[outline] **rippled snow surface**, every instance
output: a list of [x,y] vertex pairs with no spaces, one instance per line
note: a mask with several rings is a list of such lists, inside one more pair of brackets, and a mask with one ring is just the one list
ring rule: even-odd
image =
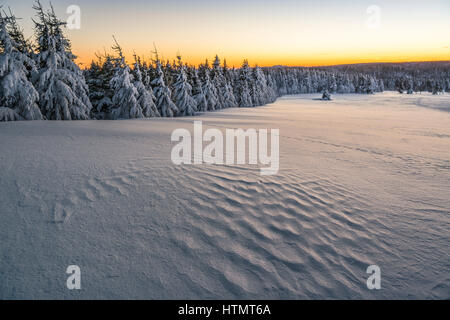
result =
[[[331,102],[318,101],[314,95],[287,96],[268,106],[250,109],[229,109],[192,118],[125,121],[40,122],[0,123],[1,150],[0,161],[0,298],[107,299],[129,298],[148,299],[280,298],[300,299],[450,298],[450,96],[384,94],[370,96],[337,94]],[[174,166],[170,159],[172,130],[176,128],[192,129],[194,120],[203,120],[204,128],[280,128],[280,172],[274,176],[261,176],[257,166]],[[81,266],[82,291],[69,291],[66,287],[66,267],[73,264]],[[367,266],[377,264],[382,272],[382,290],[371,291],[366,288]]]

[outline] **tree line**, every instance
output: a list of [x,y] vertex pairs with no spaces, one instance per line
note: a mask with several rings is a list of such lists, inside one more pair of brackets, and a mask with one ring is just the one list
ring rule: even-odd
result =
[[339,73],[343,72],[351,74],[361,73],[373,75],[374,77],[383,81],[385,90],[394,91],[411,94],[415,92],[429,92],[435,94],[440,94],[446,92],[450,92],[450,61],[435,61],[433,62],[420,62],[398,63],[383,63],[361,64],[337,66],[326,68],[330,71]]
[[254,107],[274,102],[280,96],[290,94],[331,92],[371,94],[389,89],[401,92],[428,91],[435,93],[449,91],[449,70],[440,68],[419,70],[420,72],[365,68],[350,67],[308,68],[278,66],[269,68],[253,67],[245,60],[240,68],[231,68],[216,55],[211,64],[207,61],[199,66],[185,64],[179,55],[175,61],[161,61],[155,48],[152,60],[148,62],[135,55],[131,66],[125,59],[122,48],[113,37],[113,53],[103,53],[83,71],[76,63],[69,39],[64,34],[65,23],[57,17],[52,6],[46,11],[38,0],[33,7],[36,14],[33,20],[35,35],[33,41],[26,39],[14,15],[3,10],[0,14],[0,121],[29,120],[81,120],[94,119],[105,120],[162,117],[191,116],[197,113],[235,107]]

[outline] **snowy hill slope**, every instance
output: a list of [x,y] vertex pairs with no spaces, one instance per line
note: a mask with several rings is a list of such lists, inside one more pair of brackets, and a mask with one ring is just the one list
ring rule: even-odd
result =
[[[110,121],[1,123],[0,179],[0,298],[60,299],[183,298],[449,298],[450,270],[450,113],[421,107],[449,108],[450,96],[384,94],[374,96],[335,95],[332,102],[316,101],[317,95],[287,96],[268,106],[255,109],[230,109],[195,117],[209,128],[280,128],[280,165],[279,175],[262,177],[255,166],[174,166],[170,159],[171,148],[170,135],[175,128],[192,129],[193,118]],[[373,263],[382,269],[382,291],[369,291],[366,286],[366,267]],[[83,290],[71,291],[66,288],[66,268],[70,265],[81,266]]]

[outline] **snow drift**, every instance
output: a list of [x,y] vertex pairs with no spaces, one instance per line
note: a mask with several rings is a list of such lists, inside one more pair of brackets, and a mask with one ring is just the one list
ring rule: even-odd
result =
[[[450,272],[448,259],[450,244],[450,131],[450,96],[384,94],[372,96],[335,95],[333,101],[314,100],[320,95],[287,96],[268,106],[256,109],[228,109],[191,118],[111,121],[49,122],[44,121],[1,123],[2,150],[0,154],[0,299],[106,299],[135,298],[139,299],[280,298],[294,299],[301,298],[449,298]],[[258,168],[250,166],[175,166],[170,162],[171,132],[176,128],[191,128],[194,119],[212,128],[280,128],[280,173],[275,176],[260,176]],[[366,268],[373,263],[381,267],[383,289],[371,292],[366,286]],[[66,287],[68,265],[79,265],[82,273],[81,290],[70,291]]]

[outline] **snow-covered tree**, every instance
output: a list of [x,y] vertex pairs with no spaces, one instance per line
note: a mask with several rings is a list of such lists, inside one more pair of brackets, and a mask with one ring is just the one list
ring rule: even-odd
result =
[[164,75],[159,58],[156,61],[156,78],[152,82],[156,105],[161,116],[164,117],[173,117],[177,115],[178,111],[177,106],[173,102],[171,98],[172,93],[169,87],[165,83],[164,79]]
[[222,91],[223,89],[223,98],[222,105],[223,103],[223,108],[232,108],[237,107],[237,104],[236,99],[234,95],[232,76],[231,72],[228,68],[226,61],[227,60],[224,60],[223,69],[223,77],[224,85]]
[[[0,121],[29,120],[38,120],[43,118],[37,103],[39,98],[38,93],[28,78],[28,73],[27,66],[34,66],[33,61],[28,57],[26,52],[21,43],[16,42],[11,36],[8,31],[8,25],[20,32],[17,28],[14,16],[3,16],[0,12]],[[16,33],[16,37],[24,37]]]
[[[266,78],[262,70],[258,65],[253,70],[253,84],[254,82],[252,93],[252,99],[254,106],[259,106],[264,105],[271,101],[271,98],[269,96],[269,92]],[[298,88],[297,86],[294,92],[298,92]]]
[[366,93],[371,94],[373,94],[378,91],[378,86],[377,81],[373,78],[375,77],[369,76],[369,78],[367,82],[366,89]]
[[197,111],[207,112],[207,102],[205,96],[203,92],[203,87],[200,79],[198,74],[198,70],[194,69],[192,72],[192,80],[193,84],[192,89],[192,93],[193,97],[196,102],[196,107]]
[[114,63],[115,59],[110,55],[105,53],[104,57],[98,55],[98,61],[93,61],[90,68],[85,71],[85,76],[89,89],[89,97],[93,107],[91,110],[91,117],[95,119],[106,119],[111,115],[112,99],[114,92],[111,86],[111,80],[114,76],[115,70]]
[[168,88],[173,88],[173,84],[175,81],[175,77],[176,77],[174,68],[173,68],[171,63],[167,60],[165,64],[161,64],[161,67],[163,71],[164,75],[164,81]]
[[432,89],[432,94],[434,95],[438,95],[442,93],[443,93],[443,89],[441,85],[440,85],[438,81],[435,81],[433,86]]
[[152,92],[152,96],[153,94],[153,90],[151,84],[151,76],[152,72],[151,67],[148,66],[146,62],[145,61],[142,65],[141,71],[142,75],[142,81],[146,89]]
[[92,60],[90,67],[84,72],[85,79],[89,89],[89,98],[93,107],[91,110],[94,118],[96,117],[94,110],[98,106],[98,101],[102,99],[104,95],[102,86],[101,75],[101,60],[99,57],[98,61]]
[[116,40],[113,48],[116,52],[115,74],[114,75],[110,82],[111,88],[115,91],[112,100],[111,113],[110,117],[113,119],[120,119],[143,118],[144,116],[142,109],[138,102],[139,93],[133,83],[134,80],[129,67],[126,63],[123,54],[122,49]]
[[224,90],[223,97],[223,107],[226,108],[232,108],[237,107],[237,103],[234,94],[232,84],[227,82],[224,87],[223,90]]
[[207,106],[207,110],[210,111],[215,111],[218,106],[218,102],[217,91],[214,85],[211,81],[210,76],[210,70],[208,64],[206,63],[201,70],[202,70],[203,82],[202,90],[206,100]]
[[178,57],[179,60],[176,78],[176,82],[174,84],[174,88],[173,95],[174,101],[179,111],[179,115],[184,116],[190,116],[195,115],[197,104],[192,95],[192,88],[188,81],[186,73],[186,68],[181,61],[181,56]]
[[36,62],[38,71],[33,77],[33,82],[39,94],[39,104],[41,111],[46,118],[50,120],[81,120],[88,119],[92,106],[89,99],[88,89],[82,72],[74,60],[76,58],[71,51],[70,43],[63,33],[62,28],[66,24],[57,18],[52,6],[51,10],[45,13],[39,1],[36,1],[34,8],[36,10],[38,20],[35,24],[35,30],[38,45],[37,49]]
[[403,83],[402,79],[396,79],[395,84],[395,88],[401,95],[404,91]]
[[[287,93],[289,94],[293,94],[297,92],[298,88],[298,79],[295,71],[297,70],[293,69],[291,73],[290,71],[287,76]],[[252,97],[254,96],[252,93]],[[258,103],[257,101],[256,103]],[[255,101],[254,102],[255,104]]]
[[406,86],[407,94],[413,94],[414,92],[414,86],[413,81],[410,77],[406,82]]
[[252,98],[251,98],[249,85],[251,85],[250,73],[250,69],[247,60],[245,60],[239,72],[239,76],[235,83],[236,96],[239,107],[250,107],[253,105]]
[[[159,112],[154,102],[156,98],[153,94],[153,91],[148,83],[148,80],[144,80],[141,72],[142,67],[139,59],[135,54],[135,66],[133,71],[135,76],[134,85],[138,93],[137,101],[142,111],[142,114],[146,117],[160,117]],[[147,83],[147,87],[144,83],[144,81]]]
[[[15,17],[12,12],[9,8],[9,14],[4,14],[7,21],[7,30],[10,37],[13,41],[15,45],[15,49],[31,58],[33,53],[33,46],[30,40],[25,39],[24,34],[22,30],[18,25],[16,17]],[[28,66],[31,67],[33,66]]]
[[[267,80],[267,90],[268,90],[267,94],[269,101],[267,102],[272,102],[276,101],[277,97],[277,91],[276,93],[277,87],[276,89],[276,84],[273,80],[272,76],[269,74],[268,73]],[[303,91],[306,91],[305,89],[301,89],[302,91],[301,93],[306,93]]]
[[378,84],[378,88],[379,92],[383,92],[385,90],[384,81],[381,79],[379,79]]
[[217,109],[221,109],[226,107],[225,104],[225,95],[227,94],[226,89],[226,80],[224,76],[219,57],[216,55],[211,69],[210,74],[211,81],[216,90],[217,101],[216,108]]

